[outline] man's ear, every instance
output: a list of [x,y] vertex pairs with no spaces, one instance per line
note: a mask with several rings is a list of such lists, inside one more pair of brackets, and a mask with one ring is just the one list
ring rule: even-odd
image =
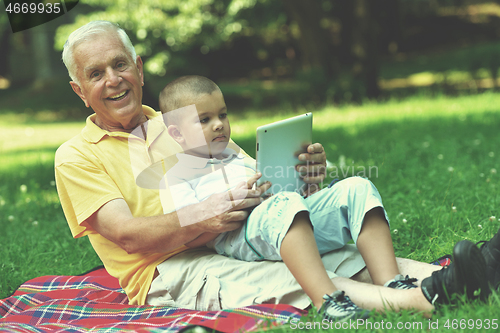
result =
[[73,90],[82,100],[87,108],[90,106],[82,91],[80,87],[76,82],[72,81],[70,81],[70,84]]
[[167,128],[167,130],[169,134],[176,142],[180,144],[184,143],[185,140],[180,131],[177,125],[169,125]]
[[144,86],[144,77],[143,68],[143,64],[142,60],[140,56],[137,56],[136,61],[136,65],[138,69],[141,80],[141,85]]

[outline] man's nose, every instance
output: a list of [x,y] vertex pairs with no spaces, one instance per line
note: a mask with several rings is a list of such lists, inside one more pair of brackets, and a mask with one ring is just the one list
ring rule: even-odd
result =
[[107,85],[111,86],[115,86],[119,84],[121,80],[121,78],[118,72],[112,69],[108,69],[107,71],[106,69],[106,81]]

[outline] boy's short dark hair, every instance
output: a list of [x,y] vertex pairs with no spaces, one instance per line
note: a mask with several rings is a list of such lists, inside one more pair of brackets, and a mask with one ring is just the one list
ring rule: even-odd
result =
[[211,80],[205,77],[196,75],[189,75],[180,77],[169,83],[165,87],[161,92],[159,98],[159,103],[160,109],[163,114],[167,114],[167,119],[169,123],[178,121],[178,119],[174,119],[168,115],[169,112],[192,104],[195,97],[206,94],[210,94],[216,91],[220,92],[220,88]]

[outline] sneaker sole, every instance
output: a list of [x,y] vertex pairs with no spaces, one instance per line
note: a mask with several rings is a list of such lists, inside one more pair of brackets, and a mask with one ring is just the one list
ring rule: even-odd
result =
[[475,245],[475,244],[467,240],[463,240],[456,244],[453,250],[454,265],[458,283],[466,289],[466,294],[468,299],[475,299],[480,298],[483,302],[489,297],[490,290],[486,276],[486,263],[484,257],[479,249]]

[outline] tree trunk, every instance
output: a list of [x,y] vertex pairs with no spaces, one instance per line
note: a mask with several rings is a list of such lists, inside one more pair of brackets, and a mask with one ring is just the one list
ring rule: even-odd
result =
[[378,45],[379,24],[377,23],[377,19],[381,6],[380,2],[376,2],[368,0],[352,0],[354,4],[354,8],[352,38],[352,53],[354,57],[353,70],[353,75],[363,80],[365,86],[367,98],[377,98],[380,94],[380,89],[378,85],[379,66]]
[[10,43],[10,37],[12,33],[7,21],[0,29],[1,34],[0,35],[0,76],[7,77],[9,73],[9,65]]
[[51,79],[53,72],[51,62],[51,58],[52,42],[50,37],[49,39],[48,33],[43,24],[28,30],[32,34],[31,41],[31,45],[33,52],[33,56],[36,66],[34,66],[35,74],[35,79],[34,83],[36,87],[40,87],[44,85],[44,83]]
[[300,31],[299,45],[301,56],[302,66],[305,71],[321,68],[329,78],[337,73],[337,66],[338,60],[335,54],[330,53],[329,41],[329,37],[326,32],[321,26],[322,12],[320,4],[317,0],[283,0],[284,6],[291,19],[298,24]]

